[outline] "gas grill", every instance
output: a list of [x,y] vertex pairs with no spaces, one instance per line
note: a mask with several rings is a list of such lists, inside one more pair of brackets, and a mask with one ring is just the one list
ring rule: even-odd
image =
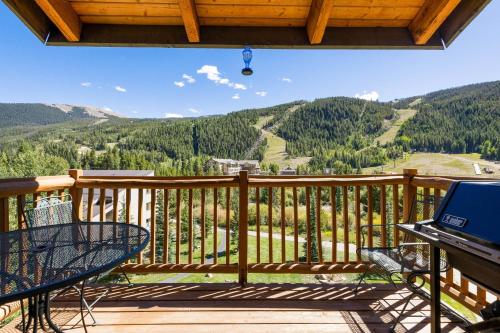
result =
[[[430,244],[431,248],[431,332],[440,332],[440,319],[439,310],[440,298],[439,294],[440,284],[439,259],[441,250],[445,250],[448,262],[452,267],[460,271],[463,276],[499,296],[500,292],[500,182],[484,181],[457,181],[452,184],[437,210],[432,219],[410,224],[398,225],[399,229],[416,237]],[[499,328],[498,323],[499,317],[495,315],[496,318],[483,317],[490,320],[483,322],[489,330],[483,332],[498,332]],[[471,327],[471,331],[477,331]]]
[[490,290],[500,295],[500,182],[467,182],[463,181],[453,183],[435,214],[432,220],[417,222],[414,229],[438,241],[437,246],[446,250],[449,264],[460,271],[468,278]]

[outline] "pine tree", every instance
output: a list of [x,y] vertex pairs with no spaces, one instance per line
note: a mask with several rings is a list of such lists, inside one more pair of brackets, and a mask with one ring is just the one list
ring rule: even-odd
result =
[[[311,258],[310,258],[312,262],[319,262],[318,241],[317,237],[316,214],[316,200],[315,195],[311,194],[310,206],[310,211],[306,213],[310,214],[310,228],[306,231],[310,234],[311,244]],[[307,240],[303,245],[305,254],[306,252],[306,257],[307,255],[308,247]],[[310,193],[315,193],[314,188],[312,188]]]

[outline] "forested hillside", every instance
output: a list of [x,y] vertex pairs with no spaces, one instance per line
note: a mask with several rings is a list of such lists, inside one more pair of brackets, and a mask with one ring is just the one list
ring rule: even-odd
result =
[[72,121],[78,119],[115,118],[115,115],[108,111],[93,108],[77,106],[61,105],[62,106],[49,105],[38,103],[33,104],[25,103],[0,103],[0,128],[4,128],[18,126],[23,126],[46,125]]
[[[225,115],[185,119],[126,119],[91,108],[64,106],[57,107],[40,104],[0,104],[0,177],[43,175],[62,173],[68,168],[101,169],[153,169],[159,176],[211,174],[215,171],[206,169],[205,162],[211,157],[239,159],[252,158],[262,160],[265,151],[271,151],[270,143],[263,139],[263,133],[272,133],[287,145],[282,148],[288,156],[303,161],[298,167],[299,173],[321,173],[327,168],[336,173],[361,172],[363,168],[380,166],[399,158],[411,150],[454,153],[479,152],[483,158],[500,161],[500,81],[445,90],[388,103],[369,102],[355,98],[339,97],[319,99],[312,102],[298,101],[266,108],[243,110]],[[395,139],[380,146],[374,139],[389,128],[398,118],[398,108],[413,108],[417,110],[416,115],[402,124]],[[275,173],[280,170],[271,160],[263,169]]]
[[[500,159],[500,81],[477,84],[434,92],[420,97],[421,101],[417,106],[418,112],[410,121],[403,125],[399,133],[399,138],[408,142],[410,147],[419,151],[458,153],[480,152],[484,158],[493,159]],[[412,98],[400,101],[398,106],[405,106],[404,103],[411,103]]]
[[352,98],[342,97],[335,97],[316,100],[303,106],[286,120],[278,130],[278,135],[288,141],[287,150],[290,155],[301,155],[312,156],[321,151],[335,148],[339,146],[349,146],[357,150],[362,148],[368,144],[367,138],[375,136],[382,129],[383,121],[393,118],[394,112],[389,105]]

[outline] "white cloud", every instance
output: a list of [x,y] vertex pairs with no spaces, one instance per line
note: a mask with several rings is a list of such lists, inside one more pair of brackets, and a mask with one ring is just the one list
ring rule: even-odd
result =
[[174,85],[180,88],[181,88],[185,86],[185,83],[181,81],[174,81]]
[[374,91],[369,92],[365,91],[361,94],[358,93],[353,97],[369,101],[376,101],[378,100],[380,96],[378,92]]
[[138,111],[134,110],[133,112],[132,110],[132,114],[138,114]]
[[233,98],[231,99],[238,100],[240,99],[240,95],[237,93],[233,95],[232,97]]
[[200,113],[200,111],[194,108],[190,108],[187,110],[193,113],[197,113],[196,114]]
[[172,113],[166,113],[165,116],[165,118],[183,118],[184,116],[180,114]]
[[119,92],[123,92],[121,93],[128,92],[126,91],[128,90],[123,87],[119,86],[115,86],[115,90]]
[[256,95],[263,97],[267,96],[267,91],[258,91],[257,90]]
[[245,85],[237,83],[232,83],[234,84],[229,85],[235,89],[240,90],[247,90],[247,87]]
[[203,65],[202,67],[197,70],[197,74],[206,75],[207,79],[214,82],[215,84],[220,85],[227,85],[227,86],[237,90],[245,90],[248,88],[243,84],[231,82],[228,78],[223,78],[217,66],[211,65]]
[[293,80],[287,77],[283,77],[282,79],[281,77],[281,81],[289,83],[293,82],[291,81]]
[[102,107],[102,110],[109,112],[112,112],[113,110],[111,108],[107,107]]
[[92,83],[90,82],[82,82],[81,85],[83,87],[88,88],[92,86]]
[[221,79],[221,74],[218,69],[217,66],[209,65],[204,65],[199,69],[197,70],[197,74],[204,74],[206,75],[208,80],[215,81],[213,82],[219,83],[222,78]]
[[192,76],[185,74],[183,74],[182,77],[185,81],[186,79],[186,82],[192,84],[196,82],[196,81]]

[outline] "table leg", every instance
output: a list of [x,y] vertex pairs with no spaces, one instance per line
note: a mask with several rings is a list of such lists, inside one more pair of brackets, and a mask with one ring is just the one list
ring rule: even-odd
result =
[[44,313],[45,319],[48,325],[54,332],[59,333],[63,333],[59,328],[58,326],[53,323],[51,319],[50,306],[50,294],[48,293],[45,294],[44,305]]
[[32,313],[33,321],[33,333],[37,333],[38,315],[39,308],[38,303],[38,295],[35,295],[33,303],[33,306],[32,311],[29,312]]
[[431,245],[430,262],[430,281],[431,303],[431,333],[441,333],[440,320],[440,248]]
[[52,322],[50,312],[50,297],[49,293],[46,293],[42,295],[36,295],[30,298],[29,297],[29,302],[28,319],[26,325],[23,318],[23,332],[27,332],[30,328],[32,323],[33,323],[32,333],[36,333],[39,327],[45,331],[45,323],[56,333],[63,333],[63,331],[56,325]]

